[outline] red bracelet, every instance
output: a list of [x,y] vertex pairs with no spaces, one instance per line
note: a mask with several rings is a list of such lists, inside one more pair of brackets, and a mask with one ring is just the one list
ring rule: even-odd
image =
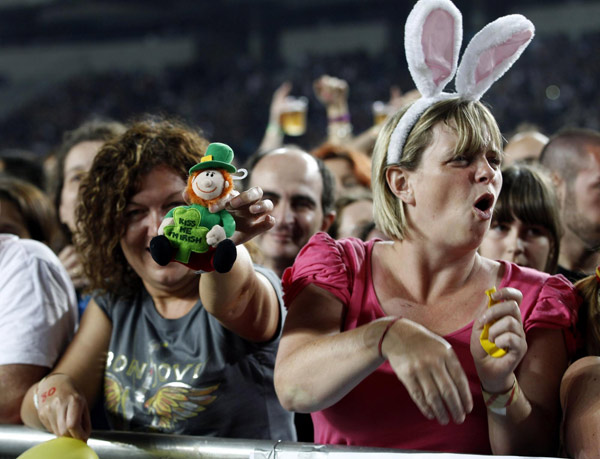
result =
[[382,353],[382,347],[383,341],[386,335],[389,330],[397,321],[401,319],[401,317],[396,317],[389,321],[380,338],[378,345],[378,353],[381,358],[385,358]]

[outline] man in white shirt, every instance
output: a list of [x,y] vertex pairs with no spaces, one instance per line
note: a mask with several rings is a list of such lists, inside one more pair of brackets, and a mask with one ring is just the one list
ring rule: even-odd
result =
[[20,407],[23,396],[32,384],[42,378],[53,367],[74,334],[78,317],[75,292],[68,275],[55,254],[43,243],[30,239],[24,239],[8,234],[0,234],[0,335],[2,343],[0,355],[0,423],[20,423]]

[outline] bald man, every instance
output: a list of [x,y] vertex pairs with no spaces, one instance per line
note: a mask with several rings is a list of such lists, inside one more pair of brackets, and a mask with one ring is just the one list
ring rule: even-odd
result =
[[548,143],[549,138],[540,132],[533,130],[520,132],[509,139],[504,149],[505,156],[504,161],[505,167],[516,162],[537,162],[544,147]]
[[322,162],[300,148],[285,146],[252,157],[249,161],[248,168],[250,172],[248,183],[251,187],[258,186],[263,189],[263,199],[270,199],[274,205],[273,215],[276,221],[275,227],[255,239],[264,258],[263,264],[274,271],[281,277],[285,269],[292,265],[297,254],[313,235],[319,231],[327,231],[335,219],[334,202],[334,179],[331,173]]

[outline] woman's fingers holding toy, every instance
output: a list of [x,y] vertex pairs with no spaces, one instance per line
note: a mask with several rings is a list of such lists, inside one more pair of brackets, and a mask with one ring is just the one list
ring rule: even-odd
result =
[[255,204],[253,204],[248,208],[251,214],[259,214],[268,213],[272,211],[273,211],[274,207],[273,202],[268,199],[264,199],[266,200],[262,200]]
[[253,187],[249,189],[232,198],[227,205],[227,209],[233,211],[240,210],[244,208],[252,205],[260,201],[263,195],[263,190],[259,187]]
[[236,244],[240,244],[244,243],[258,235],[267,231],[273,227],[275,223],[273,216],[269,214],[273,209],[273,202],[267,199],[262,201],[263,192],[261,188],[257,187],[253,187],[246,191],[235,197],[229,202],[227,207],[235,218],[236,222],[236,231],[232,239]]
[[267,199],[263,200],[262,198],[263,194],[262,189],[258,187],[253,187],[233,198],[228,205],[228,209],[237,217],[244,217],[254,219],[263,215],[269,213],[273,210],[274,206],[271,200]]

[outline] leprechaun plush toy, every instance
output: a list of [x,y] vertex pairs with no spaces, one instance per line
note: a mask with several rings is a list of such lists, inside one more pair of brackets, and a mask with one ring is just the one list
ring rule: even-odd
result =
[[210,143],[200,162],[189,170],[187,190],[191,205],[177,207],[168,212],[160,225],[157,236],[150,241],[150,252],[154,260],[163,267],[172,261],[178,262],[192,269],[208,272],[215,271],[222,273],[230,271],[237,257],[237,251],[234,243],[229,239],[235,231],[235,222],[230,213],[223,209],[213,213],[208,208],[218,203],[222,205],[233,190],[233,178],[231,174],[238,172],[232,162],[234,155],[233,150],[227,145],[220,143]]

